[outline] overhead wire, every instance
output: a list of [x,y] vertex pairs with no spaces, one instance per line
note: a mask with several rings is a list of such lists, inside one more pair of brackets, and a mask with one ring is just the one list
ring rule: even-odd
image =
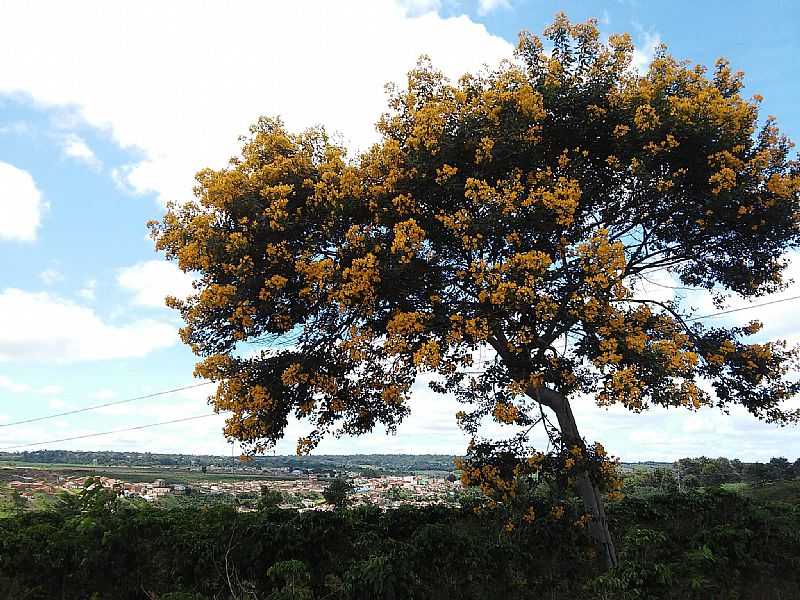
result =
[[[219,413],[214,412],[205,414],[114,430],[80,435],[51,440],[13,445],[4,447],[0,447],[0,451],[4,451],[56,443],[86,439],[140,430],[177,423],[186,422],[213,416]],[[189,386],[185,386],[120,400],[44,416],[21,420],[9,423],[0,424],[0,427],[5,427],[36,422],[68,415],[78,414],[101,408],[127,403],[209,385],[214,382],[205,382]],[[800,300],[800,295],[766,302],[688,318],[684,319],[685,323],[762,307],[790,301]]]
[[61,412],[57,413],[15,421],[7,423],[0,423],[0,428],[37,422],[70,415],[78,414],[107,407],[119,405],[152,398],[178,392],[210,385],[215,382],[209,381],[191,385],[179,387],[124,399]]
[[205,418],[216,415],[217,413],[212,412],[206,414],[180,418],[171,420],[131,427],[109,431],[86,434],[58,439],[20,444],[4,447],[0,447],[0,451],[4,451],[63,442],[85,439],[96,437],[146,429],[155,427]]
[[[708,314],[685,318],[682,321],[686,323],[709,318],[713,318],[729,314],[762,307],[791,301],[800,300],[800,295],[779,299],[761,303],[735,308]],[[465,370],[462,374],[469,375],[481,375],[485,373],[485,370]]]
[[800,299],[800,295],[786,298],[735,308],[713,313],[687,318],[683,320],[686,322],[696,321],[702,319],[711,318],[733,313],[776,304]]

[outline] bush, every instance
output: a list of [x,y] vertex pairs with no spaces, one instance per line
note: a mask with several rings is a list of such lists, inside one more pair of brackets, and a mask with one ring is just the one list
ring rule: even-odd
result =
[[546,517],[505,532],[500,512],[477,506],[468,509],[403,507],[385,512],[371,506],[339,511],[304,512],[271,508],[239,514],[230,506],[157,508],[116,502],[67,503],[58,510],[22,513],[0,520],[0,598],[84,600],[91,598],[120,600],[242,598],[275,599],[308,598],[392,600],[565,598],[614,600],[735,598],[743,600],[800,597],[800,510],[794,505],[758,503],[734,493],[711,491],[632,497],[609,506],[609,518],[619,547],[620,567],[601,575],[583,530],[567,518],[557,521]]

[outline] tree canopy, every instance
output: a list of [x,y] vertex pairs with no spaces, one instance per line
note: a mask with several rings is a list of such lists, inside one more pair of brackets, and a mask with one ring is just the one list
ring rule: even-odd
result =
[[[409,74],[406,87],[391,89],[388,109],[377,124],[380,141],[354,158],[320,128],[291,134],[279,120],[261,118],[227,168],[197,174],[196,201],[173,206],[152,228],[157,247],[197,277],[197,293],[184,301],[170,300],[186,320],[181,337],[201,357],[196,374],[219,382],[213,401],[217,409],[231,412],[224,432],[258,451],[280,440],[291,415],[313,422],[314,432],[298,442],[298,452],[310,452],[326,434],[361,434],[381,425],[392,431],[407,414],[411,386],[421,372],[435,373],[433,390],[454,395],[465,404],[458,423],[475,438],[464,466],[465,479],[508,498],[520,476],[550,473],[576,485],[594,519],[604,519],[598,492],[615,485],[602,445],[587,446],[579,433],[568,401],[589,394],[600,405],[621,404],[635,413],[654,405],[689,408],[743,406],[758,418],[780,423],[797,421],[799,413],[782,407],[799,387],[787,377],[797,354],[780,343],[747,343],[761,326],[707,327],[678,304],[642,296],[638,286],[651,272],[666,271],[686,286],[753,297],[782,289],[785,252],[800,240],[800,166],[771,117],[759,127],[757,98],[742,97],[743,78],[720,59],[711,71],[675,59],[661,46],[644,74],[632,68],[633,46],[629,35],[612,35],[603,43],[594,22],[572,24],[561,14],[544,33],[548,48],[534,35],[521,33],[515,60],[451,82],[424,58]],[[558,420],[559,451],[547,455],[530,448],[525,433],[545,416],[543,407],[552,409]],[[498,442],[480,439],[480,425],[486,418],[517,426],[518,435]],[[476,369],[474,359],[480,348],[490,348],[492,360]],[[253,342],[264,345],[258,353],[243,350]]]

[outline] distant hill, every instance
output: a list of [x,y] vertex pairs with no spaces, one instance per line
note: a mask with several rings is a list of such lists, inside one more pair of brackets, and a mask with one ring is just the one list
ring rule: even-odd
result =
[[279,468],[325,470],[355,470],[372,469],[388,472],[443,471],[454,471],[454,456],[430,454],[375,454],[298,456],[292,455],[257,456],[246,462],[240,461],[239,457],[208,455],[141,453],[137,452],[40,450],[36,451],[8,453],[0,451],[0,461],[24,463],[116,466],[202,467],[213,466],[233,468]]

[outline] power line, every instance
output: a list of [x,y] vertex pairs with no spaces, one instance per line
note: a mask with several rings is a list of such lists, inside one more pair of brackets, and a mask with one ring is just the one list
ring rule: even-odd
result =
[[209,385],[214,382],[204,382],[202,383],[180,387],[148,394],[125,399],[62,412],[53,414],[0,424],[0,428],[36,422],[64,416],[72,415],[108,407],[132,402],[156,397],[181,391]]
[[[776,304],[789,301],[800,300],[800,295],[795,296],[747,306],[727,310],[683,319],[682,321],[686,323],[703,319],[716,317],[728,314]],[[466,375],[481,375],[485,373],[485,370],[469,370],[461,372]]]
[[682,290],[696,292],[701,292],[706,290],[700,288],[695,288],[679,286],[673,286],[660,283],[652,280],[648,278],[641,274],[639,275],[642,279],[648,283],[656,286],[668,289],[678,290]]
[[88,434],[46,441],[15,445],[14,446],[0,447],[0,451],[10,450],[35,446],[40,446],[50,444],[96,437],[145,429],[160,426],[205,418],[216,415],[218,413],[209,413],[201,415],[187,417],[166,421],[110,431]]
[[[136,401],[209,385],[214,382],[205,382],[197,384],[180,387],[125,399],[44,416],[0,424],[0,427],[6,427],[37,422],[54,418],[82,413],[102,408]],[[37,446],[52,443],[56,443],[138,430],[208,417],[218,413],[209,413],[204,415],[194,416],[129,428],[46,441],[0,448],[0,451],[32,446]],[[800,300],[800,295],[771,301],[683,319],[685,323],[762,307],[790,301]]]
[[780,299],[762,303],[741,307],[704,315],[684,319],[685,322],[689,322],[707,318],[715,317],[728,314],[752,309],[766,306],[800,299],[800,295],[791,297]]

